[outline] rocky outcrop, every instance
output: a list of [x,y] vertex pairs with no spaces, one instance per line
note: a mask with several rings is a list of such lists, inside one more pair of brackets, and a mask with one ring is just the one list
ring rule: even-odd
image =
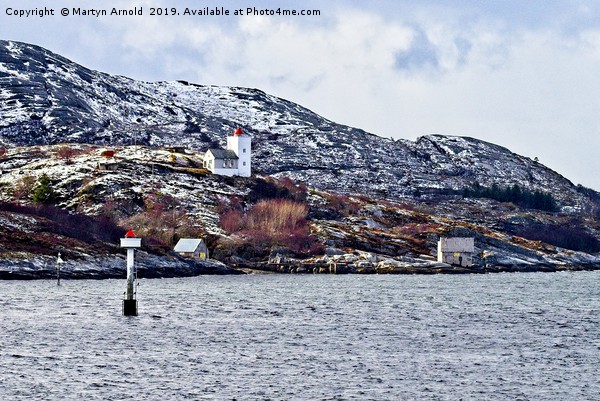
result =
[[[136,252],[135,264],[139,278],[191,277],[206,274],[217,275],[242,274],[242,272],[231,268],[220,262],[213,260],[201,260],[185,259],[175,255],[159,256],[142,252]],[[126,261],[123,255],[102,256],[90,257],[78,260],[65,260],[60,267],[60,279],[93,279],[126,278]],[[0,279],[53,279],[57,278],[56,258],[34,256],[0,260]]]
[[475,274],[505,272],[542,272],[592,270],[600,270],[600,256],[593,256],[588,254],[570,255],[564,254],[562,258],[549,259],[541,255],[536,259],[527,259],[521,255],[506,252],[502,253],[487,254],[483,264],[477,264],[470,267],[461,267],[439,262],[430,256],[410,257],[404,256],[394,257],[363,252],[359,252],[351,254],[340,253],[336,251],[333,255],[304,259],[285,257],[279,255],[265,262],[258,262],[254,263],[242,260],[237,260],[236,267],[249,273],[266,272],[296,274]]

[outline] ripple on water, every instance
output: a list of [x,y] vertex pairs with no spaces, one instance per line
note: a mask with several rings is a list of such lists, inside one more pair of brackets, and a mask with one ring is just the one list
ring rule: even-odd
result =
[[595,400],[600,392],[597,357],[600,346],[597,335],[600,329],[599,272],[584,272],[572,274],[509,274],[466,276],[278,276],[203,277],[183,279],[142,280],[138,290],[140,317],[121,317],[121,298],[124,283],[119,280],[91,281],[64,281],[60,288],[52,281],[0,282],[3,304],[0,326],[0,399],[91,400],[119,399],[360,400],[411,399],[436,400],[576,399]]

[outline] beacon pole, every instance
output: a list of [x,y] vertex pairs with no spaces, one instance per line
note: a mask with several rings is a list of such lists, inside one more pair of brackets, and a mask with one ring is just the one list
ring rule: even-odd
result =
[[134,255],[135,249],[141,247],[141,238],[137,238],[135,234],[131,228],[126,234],[125,238],[121,238],[121,247],[127,249],[127,283],[125,295],[123,302],[123,316],[137,316],[137,303],[135,289],[135,276]]

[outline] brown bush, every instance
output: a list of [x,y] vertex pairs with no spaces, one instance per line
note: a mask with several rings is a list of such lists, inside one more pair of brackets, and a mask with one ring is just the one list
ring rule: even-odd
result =
[[144,196],[144,211],[122,220],[121,225],[125,227],[132,227],[140,237],[145,238],[145,243],[154,248],[167,250],[172,248],[179,239],[183,237],[200,237],[204,235],[203,228],[190,219],[184,210],[180,208],[180,201],[171,195],[163,193],[157,191]]
[[246,225],[247,229],[254,230],[262,230],[273,234],[283,232],[289,232],[306,225],[306,218],[308,211],[307,205],[284,199],[275,199],[271,200],[262,200],[252,207],[248,215]]
[[221,227],[227,232],[232,233],[237,232],[243,229],[245,225],[245,215],[241,211],[237,210],[230,210],[222,213],[220,217],[220,223]]
[[217,200],[216,212],[220,215],[222,215],[227,212],[233,210],[243,211],[243,203],[241,197],[237,196],[231,196],[229,197],[219,197]]
[[6,211],[15,213],[26,214],[46,219],[40,223],[40,231],[52,234],[57,234],[76,239],[93,245],[99,241],[117,243],[118,239],[124,232],[122,228],[115,224],[115,222],[104,216],[89,216],[77,213],[70,213],[66,210],[50,205],[25,206],[12,203],[0,203],[0,211]]
[[299,202],[305,202],[307,195],[307,186],[301,183],[297,183],[288,177],[283,177],[276,181],[275,180],[275,185],[276,185],[287,190],[289,199]]
[[56,152],[57,157],[61,158],[61,159],[65,160],[66,164],[71,164],[72,162],[73,157],[77,156],[79,153],[77,150],[71,147],[65,145],[58,148]]
[[346,196],[334,194],[329,197],[328,202],[328,206],[342,215],[347,216],[356,215],[360,209],[360,205],[355,201]]
[[32,176],[26,175],[28,176],[23,177],[17,181],[14,187],[13,194],[13,200],[17,201],[22,200],[29,198],[31,194],[36,182],[36,178]]
[[241,252],[248,256],[263,256],[269,252],[269,248],[276,245],[285,247],[297,253],[307,253],[321,251],[322,247],[318,245],[317,238],[310,234],[310,229],[307,222],[308,205],[287,199],[264,199],[255,204],[246,214],[239,210],[230,210],[221,214],[221,227],[230,234],[235,234],[237,239],[224,241],[223,246],[232,253]]

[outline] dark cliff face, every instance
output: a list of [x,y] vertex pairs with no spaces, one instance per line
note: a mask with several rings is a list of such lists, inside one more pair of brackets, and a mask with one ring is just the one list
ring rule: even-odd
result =
[[525,189],[551,192],[561,207],[577,212],[593,210],[594,202],[566,179],[542,165],[499,146],[470,138],[429,135],[415,141],[387,139],[329,121],[301,106],[254,89],[197,85],[182,81],[148,83],[105,74],[88,69],[40,47],[16,42],[0,41],[0,144],[7,147],[71,142],[118,145],[141,144],[155,147],[176,145],[198,150],[224,144],[225,136],[239,125],[253,136],[253,168],[257,172],[279,176],[290,176],[318,188],[346,192],[365,193],[390,198],[424,196],[458,193],[474,184],[507,186],[517,184]]

